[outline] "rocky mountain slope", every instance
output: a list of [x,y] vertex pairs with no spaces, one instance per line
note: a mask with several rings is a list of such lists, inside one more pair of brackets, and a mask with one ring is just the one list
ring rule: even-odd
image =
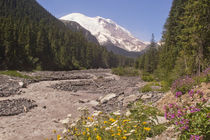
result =
[[87,40],[87,41],[98,44],[99,46],[99,43],[95,36],[92,35],[89,31],[84,28],[79,24],[78,23],[73,21],[61,20],[71,31],[76,32],[82,32],[82,33],[85,37]]

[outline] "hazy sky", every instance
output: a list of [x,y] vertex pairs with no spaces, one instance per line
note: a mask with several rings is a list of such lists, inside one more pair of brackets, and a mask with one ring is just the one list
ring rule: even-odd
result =
[[81,13],[87,16],[93,17],[98,16],[111,19],[117,23],[131,32],[135,36],[141,40],[146,41],[150,41],[152,32],[154,33],[156,41],[159,41],[162,35],[163,26],[168,16],[172,2],[172,0],[37,0],[40,4],[52,14],[56,17],[59,18],[65,15],[72,13]]

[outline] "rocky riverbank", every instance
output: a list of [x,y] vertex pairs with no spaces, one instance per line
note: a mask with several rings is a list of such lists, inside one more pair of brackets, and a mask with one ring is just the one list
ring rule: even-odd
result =
[[154,103],[163,96],[163,93],[157,92],[140,93],[138,89],[146,84],[138,77],[121,77],[111,74],[111,70],[98,69],[100,70],[65,71],[55,72],[48,71],[40,72],[22,72],[22,74],[37,78],[28,79],[24,79],[6,76],[1,75],[0,84],[0,93],[2,93],[0,99],[0,138],[12,139],[42,139],[45,137],[51,137],[53,128],[58,131],[62,131],[63,127],[60,121],[66,118],[68,114],[72,114],[72,119],[76,119],[81,113],[76,109],[83,107],[87,107],[90,111],[99,110],[106,112],[110,112],[118,110],[126,110],[128,104],[134,102],[139,99],[141,99],[145,102],[152,102]]

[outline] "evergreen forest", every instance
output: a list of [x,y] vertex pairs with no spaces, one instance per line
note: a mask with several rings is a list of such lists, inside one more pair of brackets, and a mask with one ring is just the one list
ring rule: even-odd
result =
[[79,32],[74,32],[69,29],[60,21],[53,16],[43,8],[34,0],[1,0],[0,3],[0,69],[21,70],[71,70],[75,69],[98,68],[107,68],[127,65],[131,65],[134,61],[133,59],[113,54],[112,52],[108,52],[104,47],[98,45],[87,41],[83,35]]
[[141,55],[136,62],[135,66],[140,69],[146,72],[153,74],[159,78],[159,79],[172,81],[179,77],[186,75],[190,75],[199,74],[207,68],[209,67],[210,63],[210,0],[174,0],[167,20],[164,26],[163,34],[162,39],[159,46],[155,41],[153,34],[152,36],[151,43],[144,55]]

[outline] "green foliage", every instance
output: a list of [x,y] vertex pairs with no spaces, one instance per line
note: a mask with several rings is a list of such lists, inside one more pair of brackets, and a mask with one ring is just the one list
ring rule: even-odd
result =
[[27,75],[24,75],[19,72],[15,71],[10,71],[12,70],[8,71],[0,71],[0,74],[5,75],[16,77],[18,77],[26,79],[31,79],[33,78]]
[[90,114],[87,109],[83,108],[82,110],[81,108],[82,114],[79,120],[66,125],[66,132],[63,137],[69,139],[91,139],[102,140],[100,139],[119,140],[126,139],[130,140],[134,139],[139,140],[145,140],[147,136],[148,137],[151,137],[157,135],[161,133],[165,130],[165,125],[163,124],[156,124],[155,121],[159,111],[155,108],[150,106],[146,106],[141,103],[142,102],[138,102],[134,104],[133,104],[131,108],[130,113],[129,115],[122,114],[118,111],[114,112],[110,114],[103,113],[99,111],[96,111],[92,114]]
[[[140,88],[140,92],[144,92],[142,93],[153,91],[158,91],[165,92],[169,90],[170,88],[170,87],[167,82],[163,81],[159,82],[151,82]],[[160,89],[152,89],[152,86],[160,86]]]
[[139,101],[135,103],[134,103],[131,109],[130,110],[131,113],[130,118],[134,119],[135,120],[141,120],[141,122],[150,122],[152,126],[151,128],[152,128],[148,136],[149,137],[153,137],[160,134],[166,129],[166,125],[164,124],[158,124],[154,123],[157,121],[157,116],[161,115],[160,114],[159,110],[156,108],[151,106],[145,105],[140,101]]
[[160,82],[161,88],[159,91],[166,92],[170,90],[170,84],[169,83],[165,81],[162,81]]
[[154,77],[151,75],[144,75],[140,78],[144,81],[149,82],[154,81]]
[[144,92],[142,93],[153,91],[150,84],[148,84],[140,88],[140,92]]
[[112,71],[112,73],[120,76],[138,76],[139,75],[139,71],[136,69],[132,67],[116,67],[118,68],[113,68]]

